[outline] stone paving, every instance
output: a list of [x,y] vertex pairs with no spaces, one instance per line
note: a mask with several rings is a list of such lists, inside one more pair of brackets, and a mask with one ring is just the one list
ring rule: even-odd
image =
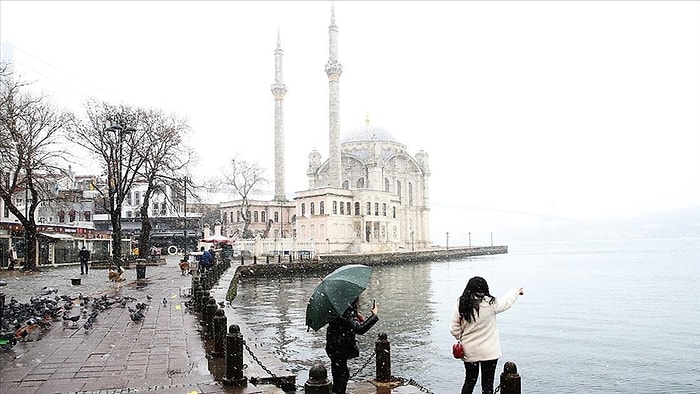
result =
[[[179,289],[191,286],[191,276],[182,276],[175,260],[163,266],[148,266],[145,280],[135,281],[135,270],[125,272],[127,279],[119,288],[107,281],[107,271],[94,269],[87,275],[77,276],[102,285],[74,286],[65,292],[71,296],[86,289],[101,287],[107,296],[128,296],[148,304],[143,321],[132,322],[127,308],[110,307],[99,314],[93,327],[86,333],[80,320],[75,328],[63,326],[61,322],[54,322],[48,330],[43,330],[34,341],[20,342],[11,350],[0,353],[0,393],[66,393],[158,391],[212,393],[227,392],[213,378],[208,369],[206,354],[195,317],[183,304],[190,298],[181,297]],[[2,277],[9,285],[1,289],[9,299],[19,287],[18,299],[27,298],[26,294],[34,294],[36,289],[51,284],[56,288],[63,283],[70,283],[70,277],[75,277],[75,267],[61,267],[36,274],[5,273]],[[129,307],[134,307],[135,302],[129,302]],[[148,302],[146,294],[153,296]]]

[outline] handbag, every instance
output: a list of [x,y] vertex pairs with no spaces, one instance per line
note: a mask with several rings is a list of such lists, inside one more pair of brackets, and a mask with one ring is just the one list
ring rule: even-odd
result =
[[[453,357],[457,359],[460,359],[464,357],[465,353],[464,354],[464,349],[461,343],[462,330],[460,330],[460,339],[457,340],[457,343],[453,344],[452,349]],[[460,328],[461,326],[461,316],[460,318]]]
[[453,354],[454,358],[459,359],[463,358],[465,354],[464,353],[464,349],[460,341],[456,342],[458,343],[453,344],[452,349]]

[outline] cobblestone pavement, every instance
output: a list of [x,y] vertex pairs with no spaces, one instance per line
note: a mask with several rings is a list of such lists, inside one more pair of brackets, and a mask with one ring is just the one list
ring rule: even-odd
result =
[[[127,308],[111,307],[100,312],[92,328],[86,332],[82,328],[84,316],[75,326],[54,322],[51,327],[31,334],[30,341],[22,341],[7,351],[0,351],[0,393],[54,393],[163,391],[167,390],[176,393],[224,393],[224,388],[215,382],[208,369],[205,347],[198,331],[195,316],[187,311],[184,303],[189,299],[181,295],[181,289],[191,287],[191,276],[181,276],[175,256],[162,266],[148,266],[145,280],[135,280],[135,270],[125,271],[126,280],[118,288],[107,280],[107,270],[91,269],[88,275],[80,275],[79,266],[48,268],[39,273],[3,272],[1,278],[9,283],[1,289],[9,300],[13,295],[20,303],[39,295],[42,288],[46,286],[59,290],[56,294],[74,296],[78,294],[132,297],[138,300],[128,303],[133,308],[136,302],[148,303],[143,321],[133,323]],[[82,285],[72,286],[70,279],[80,277]],[[146,294],[153,297],[148,302]]]

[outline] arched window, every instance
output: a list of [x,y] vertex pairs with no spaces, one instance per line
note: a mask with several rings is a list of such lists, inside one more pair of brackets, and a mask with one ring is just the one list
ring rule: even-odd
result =
[[359,178],[357,181],[357,188],[364,188],[365,184],[365,182],[364,178]]
[[408,195],[409,200],[408,205],[411,206],[413,205],[413,187],[412,183],[409,182],[408,186],[409,188],[409,192],[408,190],[409,196]]
[[341,215],[345,214],[344,209],[345,206],[344,203],[340,202],[340,213]]
[[274,215],[274,222],[277,223],[279,222],[279,212],[275,211],[273,217]]
[[240,222],[241,220],[241,211],[236,211],[237,215],[237,222]]
[[392,209],[392,218],[394,218],[395,220],[396,216],[396,206],[393,206]]
[[385,178],[385,192],[389,192],[390,190],[390,183],[388,178]]
[[388,204],[384,203],[382,205],[382,216],[387,216],[387,205]]
[[401,182],[397,180],[396,188],[397,186],[396,194],[398,195],[399,199],[399,201],[401,201],[402,191],[401,186]]
[[375,203],[375,216],[379,216],[379,203]]
[[348,180],[344,180],[342,184],[342,188],[346,190],[350,189],[349,188],[349,182]]
[[322,202],[319,202],[319,213],[320,215],[324,215],[325,211],[325,206],[324,201],[320,201]]
[[351,202],[347,202],[346,205],[347,208],[346,213],[347,215],[351,215]]
[[258,211],[254,211],[253,214],[253,222],[258,222]]
[[331,213],[336,214],[338,213],[338,205],[337,201],[333,201],[333,212]]
[[260,221],[262,222],[266,222],[266,213],[265,211],[261,211],[260,216],[261,214],[261,218]]
[[360,215],[360,204],[359,202],[355,202],[355,215],[358,216]]
[[[301,205],[301,215],[302,217],[306,216],[306,205],[307,204],[303,203]],[[303,238],[303,235],[302,236]]]
[[371,202],[367,202],[366,211],[366,215],[371,215]]
[[314,202],[310,202],[310,215],[315,215],[315,204]]

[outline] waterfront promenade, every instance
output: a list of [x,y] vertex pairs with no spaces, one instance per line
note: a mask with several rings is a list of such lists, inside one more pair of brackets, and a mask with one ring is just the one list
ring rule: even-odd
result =
[[[43,268],[44,272],[28,273],[13,271],[0,271],[0,278],[8,282],[8,286],[1,288],[9,301],[13,295],[23,302],[40,295],[40,290],[46,286],[59,291],[51,297],[66,295],[72,297],[89,295],[94,299],[104,295],[110,300],[119,299],[131,299],[126,307],[111,306],[100,312],[93,326],[86,331],[83,327],[85,315],[75,324],[64,325],[61,320],[52,322],[51,328],[36,330],[9,350],[0,352],[0,393],[123,393],[149,391],[180,393],[284,393],[280,388],[270,384],[248,385],[244,388],[222,386],[215,378],[216,368],[221,369],[221,362],[213,362],[207,355],[207,345],[200,335],[198,317],[185,305],[191,298],[185,294],[191,285],[191,277],[181,275],[178,265],[179,256],[169,256],[164,266],[147,266],[146,279],[136,281],[136,270],[128,270],[124,273],[125,281],[118,287],[107,280],[107,270],[93,268],[88,275],[79,275],[78,266]],[[376,393],[376,388],[367,381],[354,381],[349,384],[347,392],[357,394]],[[137,303],[146,304],[144,318],[137,322],[132,321],[129,310]],[[253,332],[226,307],[229,324],[239,324],[244,334]],[[258,373],[256,363],[245,353],[244,362],[250,367],[244,371],[245,376]],[[237,266],[235,263],[216,287],[224,291]],[[391,393],[412,393],[419,392],[412,386],[403,386],[392,389]],[[81,277],[81,285],[71,285],[71,279]],[[297,382],[298,392],[303,392],[304,382]],[[256,347],[251,334],[249,338],[251,347]],[[71,311],[73,315],[80,313],[77,307]]]

